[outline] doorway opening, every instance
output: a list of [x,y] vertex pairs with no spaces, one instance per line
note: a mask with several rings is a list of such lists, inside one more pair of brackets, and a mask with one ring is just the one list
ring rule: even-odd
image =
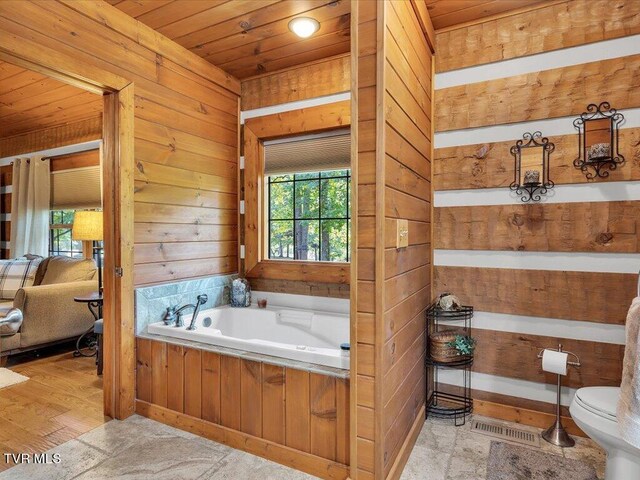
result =
[[[0,407],[0,421],[6,453],[41,453],[97,427],[112,418],[124,418],[133,412],[133,350],[125,346],[133,343],[133,304],[132,268],[132,249],[122,248],[133,243],[132,186],[125,166],[132,163],[133,86],[123,80],[106,87],[98,71],[94,80],[81,79],[46,66],[46,59],[21,59],[0,50],[0,275],[4,275],[0,303]],[[8,461],[0,469],[12,466]],[[127,320],[121,321],[123,310]],[[9,315],[11,321],[1,320]]]

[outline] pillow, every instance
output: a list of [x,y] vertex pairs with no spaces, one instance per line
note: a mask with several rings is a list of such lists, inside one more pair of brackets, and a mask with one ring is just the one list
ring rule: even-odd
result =
[[38,286],[42,284],[42,281],[46,272],[50,257],[46,257],[48,258],[43,258],[39,265],[35,275],[33,286]]
[[8,260],[0,260],[0,299],[13,300],[17,292],[20,288],[31,286],[34,284],[35,275],[42,258],[29,260],[25,258]]
[[48,264],[42,280],[40,284],[44,285],[64,283],[79,281],[90,280],[94,278],[97,270],[95,262],[91,259],[78,258],[74,258],[63,256],[54,256],[49,258]]

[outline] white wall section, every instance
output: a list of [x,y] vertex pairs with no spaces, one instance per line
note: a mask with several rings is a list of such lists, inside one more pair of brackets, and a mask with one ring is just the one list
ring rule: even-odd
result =
[[[556,400],[556,385],[552,385],[480,373],[471,372],[471,389],[518,397],[555,404]],[[462,374],[460,370],[442,369],[438,375],[440,383],[451,385],[462,386]],[[565,406],[569,406],[577,389],[562,387],[561,404]],[[531,361],[539,361],[536,358]]]
[[640,270],[640,254],[577,252],[545,252],[511,251],[459,250],[435,249],[433,253],[433,265],[438,266],[447,266],[514,269],[566,271],[593,272],[626,273],[637,274]]
[[[557,185],[546,194],[539,203],[573,203],[623,201],[630,200],[635,201],[640,200],[640,181],[629,181],[623,182],[592,183]],[[495,188],[458,190],[434,191],[434,207],[474,206],[495,205],[519,205],[523,204],[519,197],[507,187]]]
[[243,124],[248,119],[296,110],[334,103],[351,99],[351,95],[350,91],[330,95],[312,98],[291,102],[240,112],[240,123]]

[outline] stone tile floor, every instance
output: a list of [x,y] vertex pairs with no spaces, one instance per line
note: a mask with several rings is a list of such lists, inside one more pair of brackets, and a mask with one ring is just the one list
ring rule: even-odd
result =
[[224,480],[228,479],[259,480],[306,480],[314,477],[261,458],[139,416],[133,416],[124,421],[112,421],[49,451],[60,455],[61,463],[44,465],[22,464],[0,473],[0,480],[65,480],[69,479],[94,480],[121,479],[138,480],[196,480],[205,479]]
[[[485,479],[487,474],[487,462],[492,441],[504,441],[471,431],[471,422],[469,418],[464,426],[454,427],[451,420],[429,419],[425,423],[400,480],[478,480]],[[600,479],[604,479],[605,452],[589,439],[574,436],[577,445],[572,448],[562,448],[554,446],[541,439],[539,450],[552,454],[580,460],[592,465]],[[541,429],[519,425],[516,426],[540,434]],[[534,449],[538,448],[515,443],[517,445]],[[507,425],[517,425],[508,422],[501,422]]]
[[[314,478],[308,475],[275,463],[139,416],[134,416],[124,421],[112,421],[49,451],[60,455],[61,463],[43,465],[23,464],[2,472],[0,480],[63,480],[72,479],[93,480],[120,479],[143,480],[198,480],[203,479],[224,480],[301,480]],[[403,480],[478,480],[486,478],[486,466],[492,437],[470,432],[471,422],[457,429],[449,421],[429,419],[424,426],[402,476]],[[577,438],[577,446],[572,449],[562,449],[542,442],[541,449],[550,453],[583,460],[593,465],[601,479],[604,473],[604,453],[588,439]]]

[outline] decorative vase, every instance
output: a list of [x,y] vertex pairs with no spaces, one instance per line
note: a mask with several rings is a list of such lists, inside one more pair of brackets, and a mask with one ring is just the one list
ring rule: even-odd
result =
[[244,278],[239,278],[232,281],[231,293],[230,302],[231,307],[249,307],[251,304],[251,288],[249,282]]

